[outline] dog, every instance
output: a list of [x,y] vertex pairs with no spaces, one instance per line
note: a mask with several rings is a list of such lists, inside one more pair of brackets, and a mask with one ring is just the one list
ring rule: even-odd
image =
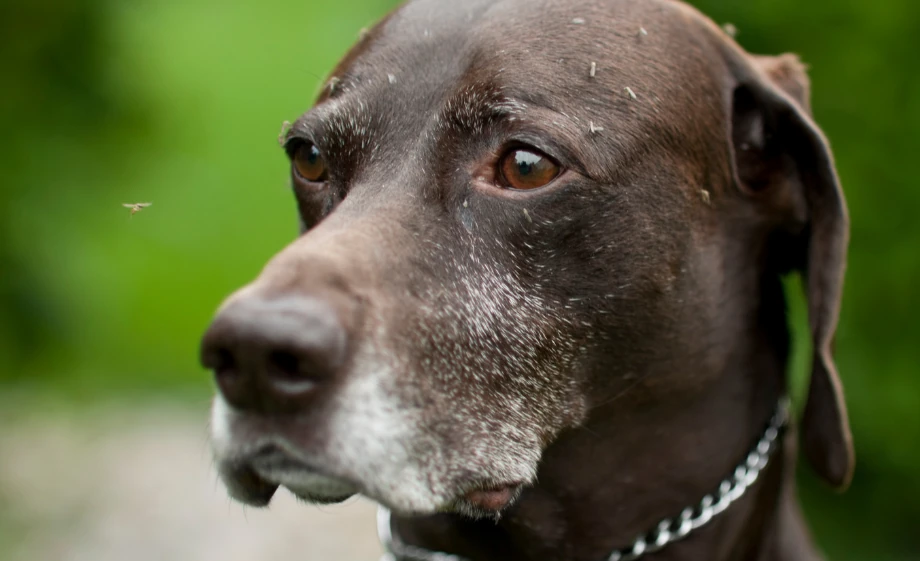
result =
[[[810,115],[808,78],[797,56],[751,56],[708,18],[677,0],[466,0],[410,0],[367,32],[335,68],[313,107],[283,133],[302,234],[268,262],[260,276],[225,300],[202,340],[202,360],[217,380],[210,427],[217,469],[231,496],[248,505],[265,506],[280,485],[311,503],[335,503],[359,493],[384,505],[383,534],[392,558],[496,561],[637,559],[795,561],[821,559],[800,513],[793,480],[798,443],[818,475],[839,490],[851,481],[854,455],[842,391],[832,358],[848,238],[848,216],[828,143]],[[783,277],[799,272],[804,280],[813,350],[811,380],[800,420],[785,412],[789,335]]]

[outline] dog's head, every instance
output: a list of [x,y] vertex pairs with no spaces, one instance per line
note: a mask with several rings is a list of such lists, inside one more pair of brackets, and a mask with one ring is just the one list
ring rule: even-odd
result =
[[641,383],[662,401],[694,401],[721,382],[738,346],[769,350],[763,360],[786,360],[780,275],[793,269],[805,272],[816,361],[804,421],[806,452],[823,475],[838,486],[847,483],[853,462],[846,417],[830,353],[840,295],[847,229],[845,209],[826,142],[809,116],[807,79],[796,58],[750,57],[708,20],[680,3],[572,0],[561,2],[419,0],[402,7],[365,35],[335,70],[314,108],[297,120],[284,137],[303,234],[270,261],[256,280],[226,300],[204,339],[203,356],[221,388],[213,408],[212,431],[218,467],[234,498],[264,505],[280,483],[311,502],[334,502],[360,492],[408,514],[453,510],[477,515],[503,509],[521,486],[533,482],[544,448],[626,388]]

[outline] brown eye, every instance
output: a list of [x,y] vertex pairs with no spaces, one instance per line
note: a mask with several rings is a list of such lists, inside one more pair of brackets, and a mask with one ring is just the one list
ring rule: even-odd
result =
[[547,156],[536,151],[519,148],[507,152],[501,159],[499,163],[499,169],[501,177],[506,186],[516,189],[526,190],[541,187],[549,183],[559,175],[561,167]]
[[303,143],[296,150],[293,157],[293,165],[297,175],[307,181],[314,182],[324,181],[327,175],[327,171],[325,163],[319,151],[313,143]]

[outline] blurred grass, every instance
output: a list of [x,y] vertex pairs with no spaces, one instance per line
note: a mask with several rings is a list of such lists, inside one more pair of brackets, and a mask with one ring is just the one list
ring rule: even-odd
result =
[[[394,5],[390,0],[360,0],[347,4],[280,0],[230,5],[212,0],[108,2],[102,0],[42,1],[0,5],[0,149],[0,395],[0,410],[95,406],[101,401],[162,395],[199,403],[212,391],[209,377],[197,365],[197,342],[221,298],[256,275],[265,260],[296,235],[295,208],[288,189],[287,167],[276,138],[282,122],[308,109],[325,75],[358,35]],[[754,53],[798,52],[810,66],[816,119],[831,140],[851,210],[852,234],[849,270],[837,344],[838,365],[846,387],[859,463],[852,491],[835,497],[804,471],[802,492],[813,527],[833,560],[920,560],[916,520],[920,519],[920,354],[915,314],[920,307],[919,193],[911,160],[920,148],[920,76],[915,38],[920,37],[920,3],[904,0],[854,1],[700,0],[693,2],[719,22],[732,22],[740,31],[739,42]],[[803,300],[793,289],[796,385],[801,389],[810,358]],[[122,202],[153,201],[153,206],[130,218]]]
[[[24,127],[18,145],[23,148],[14,178],[20,183],[9,204],[7,229],[25,270],[38,272],[46,300],[38,303],[55,331],[53,352],[30,355],[3,376],[20,384],[47,386],[89,396],[104,392],[172,390],[177,386],[207,392],[207,378],[197,367],[197,342],[220,298],[256,275],[263,262],[296,234],[296,216],[289,192],[286,162],[276,140],[282,121],[296,117],[310,106],[323,76],[365,27],[386,11],[387,2],[351,10],[338,5],[287,2],[229,5],[213,1],[182,2],[112,4],[106,14],[109,31],[100,63],[121,106],[109,128]],[[131,218],[122,203],[150,200],[154,205]]]

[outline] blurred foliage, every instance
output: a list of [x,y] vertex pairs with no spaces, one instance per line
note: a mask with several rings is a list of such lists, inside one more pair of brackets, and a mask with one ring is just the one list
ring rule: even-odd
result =
[[[212,0],[106,2],[99,0],[45,0],[0,4],[0,167],[0,392],[65,396],[73,401],[164,391],[206,396],[211,384],[196,362],[198,339],[220,299],[255,275],[266,259],[296,234],[296,222],[283,155],[275,141],[281,122],[307,110],[324,76],[359,33],[393,6],[392,0],[357,0],[348,4],[277,0],[231,4]],[[920,308],[919,196],[909,158],[920,149],[919,3],[909,0],[747,0],[698,0],[694,3],[719,23],[730,22],[740,30],[738,41],[753,53],[798,52],[811,69],[815,116],[832,143],[851,211],[852,235],[846,293],[837,340],[838,364],[846,386],[859,463],[853,489],[836,497],[803,472],[802,493],[816,533],[833,560],[906,560],[920,557],[920,445],[920,354],[915,314]],[[804,312],[801,297],[793,300],[799,375],[807,362]],[[131,218],[121,203],[151,201],[154,205]]]

